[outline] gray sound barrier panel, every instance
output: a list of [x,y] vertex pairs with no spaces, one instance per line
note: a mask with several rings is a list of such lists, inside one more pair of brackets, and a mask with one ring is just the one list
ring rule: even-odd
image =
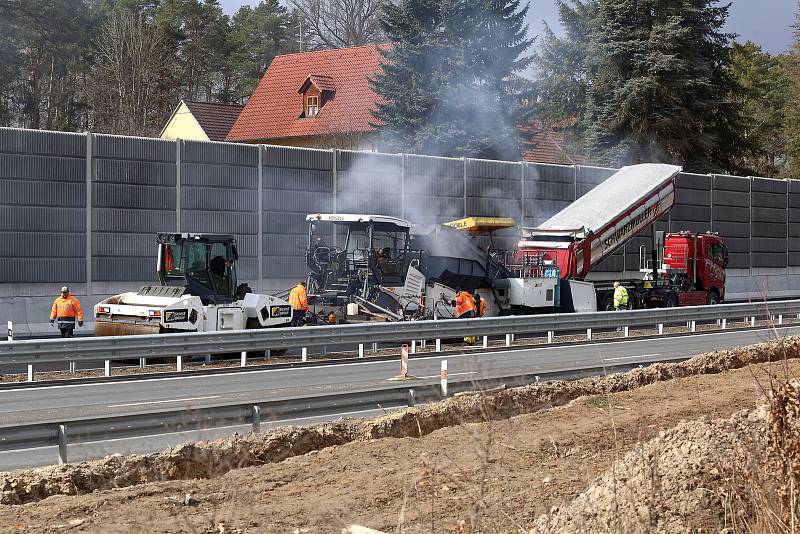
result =
[[336,199],[337,213],[361,213],[380,214],[400,217],[402,213],[402,157],[398,155],[363,153],[348,151],[339,151],[337,162],[337,184]]
[[316,149],[265,145],[263,149],[262,164],[266,167],[272,167],[286,169],[318,170],[328,172],[332,170],[334,165],[334,151]]
[[92,278],[96,281],[155,281],[155,236],[159,232],[176,230],[176,142],[170,141],[94,134],[92,141]]
[[306,215],[310,213],[330,213],[335,211],[334,194],[334,151],[268,146],[264,146],[262,159],[263,187],[263,211],[262,215],[264,260],[262,276],[266,278],[301,278],[306,271],[304,256],[307,239],[307,228]]
[[86,219],[86,135],[0,128],[0,192],[0,265],[0,283],[36,282],[77,283],[85,281]]
[[434,157],[413,155],[406,155],[403,167],[403,218],[418,224],[432,224],[445,222],[463,217],[465,188],[464,179],[464,159]]
[[483,160],[467,159],[467,193],[466,216],[509,217],[519,221],[521,215],[521,209],[520,202],[522,197],[523,165],[516,163]]
[[179,141],[181,145],[181,231],[197,233],[226,234],[235,236],[238,241],[239,261],[237,267],[238,278],[243,281],[254,281],[258,279],[258,248],[257,244],[258,228],[258,146],[194,141]]
[[535,227],[565,208],[575,199],[576,185],[575,187],[576,168],[572,166],[537,164],[527,163],[525,167],[525,177],[523,195],[524,199],[523,210],[523,225]]
[[603,168],[599,167],[593,167],[579,166],[577,169],[577,197],[583,196],[599,184],[616,172],[616,169]]

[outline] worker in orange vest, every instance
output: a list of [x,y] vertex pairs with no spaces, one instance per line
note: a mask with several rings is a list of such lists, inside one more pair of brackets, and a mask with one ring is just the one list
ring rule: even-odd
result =
[[290,324],[292,327],[299,326],[303,326],[305,315],[308,309],[306,283],[302,280],[289,292],[289,300],[292,310],[292,319]]
[[456,318],[462,319],[475,317],[476,308],[475,307],[475,302],[471,294],[467,291],[463,291],[458,287],[455,301],[456,311]]
[[68,286],[61,287],[61,296],[55,299],[52,308],[49,322],[52,326],[57,321],[60,332],[62,337],[69,338],[73,337],[73,333],[76,319],[79,327],[83,327],[83,314],[81,306],[77,298],[71,295]]
[[474,292],[474,301],[476,313],[474,314],[478,317],[484,317],[486,310],[486,304],[485,299],[481,298],[476,289]]

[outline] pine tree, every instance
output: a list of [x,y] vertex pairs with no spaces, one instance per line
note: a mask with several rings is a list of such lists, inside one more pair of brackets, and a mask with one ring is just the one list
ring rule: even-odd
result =
[[383,100],[373,114],[380,129],[382,142],[386,149],[438,155],[492,158],[518,158],[516,123],[521,111],[515,75],[529,65],[530,59],[522,56],[533,42],[526,37],[527,27],[524,22],[528,7],[521,8],[520,0],[403,0],[385,6],[381,24],[393,47],[381,52],[384,58],[382,71],[371,81],[372,87]]
[[781,175],[800,180],[800,12],[799,10],[794,35],[794,44],[787,62],[787,69],[789,80],[789,85],[787,89],[787,99],[784,114],[785,118],[782,136],[785,141],[784,150],[786,157],[786,162]]
[[718,6],[718,0],[599,0],[589,48],[590,72],[595,73],[588,91],[586,114],[588,151],[595,161],[611,165],[648,161],[674,162],[694,171],[736,171],[735,159],[747,145],[741,134],[741,116],[736,104],[728,96],[734,83],[726,69],[732,35],[721,32],[728,14],[728,6]]
[[730,73],[740,91],[732,96],[738,99],[745,117],[744,135],[753,145],[753,156],[742,159],[741,166],[755,175],[772,177],[778,174],[784,163],[785,138],[780,134],[785,120],[784,115],[788,101],[788,93],[791,81],[786,69],[790,59],[788,55],[771,55],[749,40],[744,44],[735,44],[731,52]]

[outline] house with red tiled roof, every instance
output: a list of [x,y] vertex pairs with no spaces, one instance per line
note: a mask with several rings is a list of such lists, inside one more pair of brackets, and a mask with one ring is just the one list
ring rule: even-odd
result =
[[518,126],[518,130],[522,133],[520,144],[523,160],[530,162],[567,165],[582,165],[587,163],[587,159],[576,150],[566,139],[563,134],[552,128],[539,122],[523,126]]
[[275,57],[259,84],[226,137],[226,141],[326,148],[341,148],[363,150],[374,150],[375,131],[372,125],[376,122],[371,113],[379,97],[370,89],[369,80],[379,69],[382,57],[376,44],[357,47],[288,54]]
[[[369,81],[379,70],[383,59],[378,48],[390,45],[368,45],[357,47],[289,54],[276,57],[273,61],[225,139],[232,142],[259,143],[322,148],[339,148],[361,150],[375,150],[376,133],[372,125],[377,122],[371,114],[380,97],[371,90]],[[526,161],[556,164],[584,164],[586,159],[570,149],[563,136],[555,130],[540,123],[519,127],[522,156]]]
[[163,139],[176,139],[210,141],[224,141],[243,109],[241,105],[204,102],[187,100],[182,100],[175,109],[159,135]]

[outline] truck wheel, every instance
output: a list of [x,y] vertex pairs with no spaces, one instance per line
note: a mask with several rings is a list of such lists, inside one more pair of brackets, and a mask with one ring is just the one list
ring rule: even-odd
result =
[[719,297],[716,292],[712,290],[713,291],[708,291],[707,300],[707,304],[710,305],[714,305],[719,304],[720,300]]
[[677,297],[673,294],[669,294],[666,298],[664,302],[664,307],[667,308],[671,308],[678,307],[678,302]]
[[613,298],[611,295],[608,295],[602,300],[601,311],[614,311]]

